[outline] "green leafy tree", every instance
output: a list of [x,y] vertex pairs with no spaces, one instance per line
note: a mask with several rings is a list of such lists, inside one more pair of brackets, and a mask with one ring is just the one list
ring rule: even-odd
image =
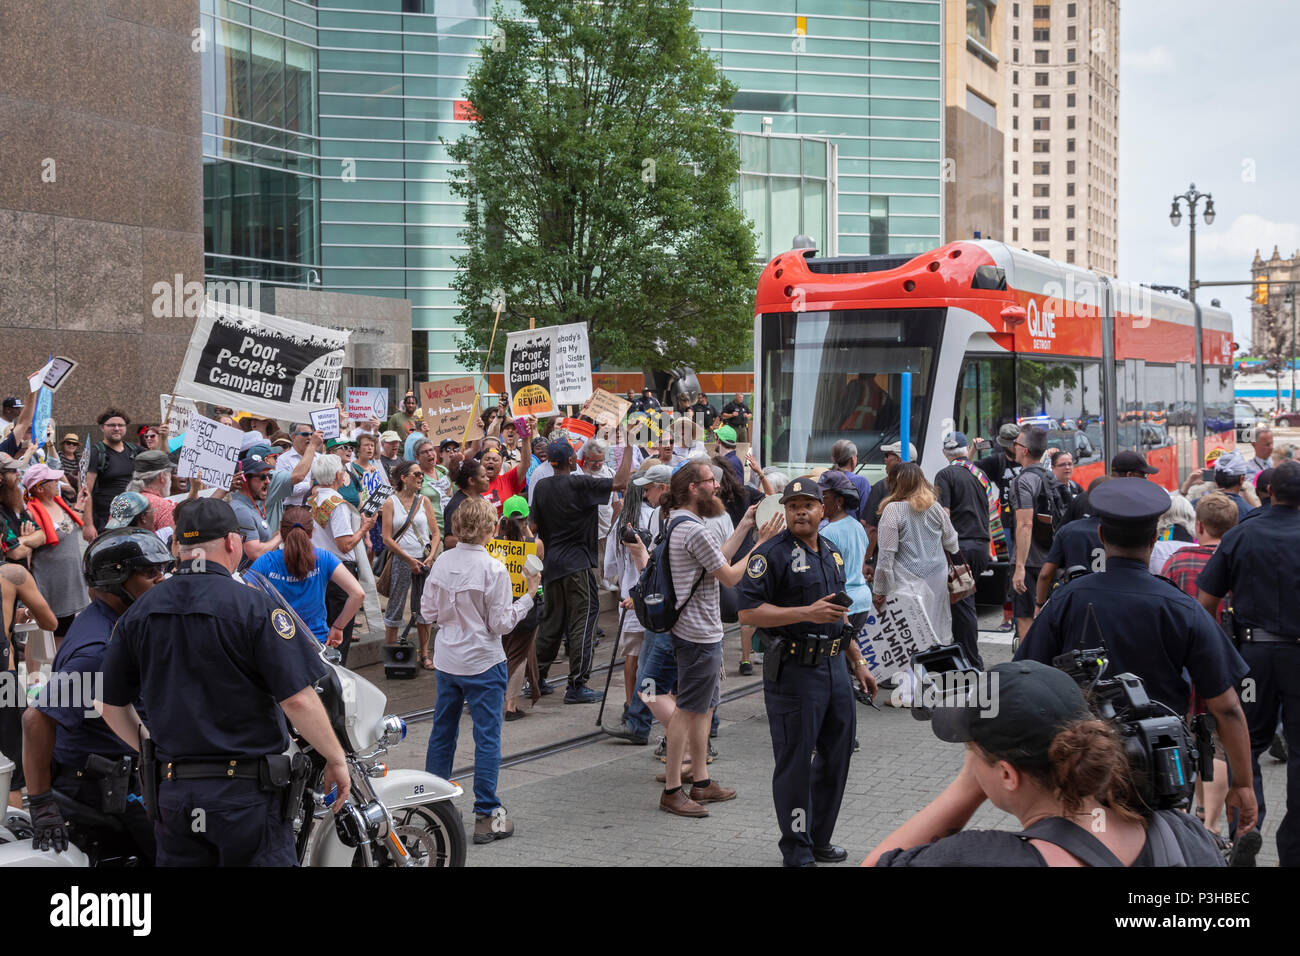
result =
[[494,10],[496,34],[482,46],[482,59],[467,80],[467,94],[477,117],[472,129],[447,149],[461,167],[454,172],[453,191],[468,202],[463,236],[469,250],[456,258],[462,365],[476,369],[489,345],[498,295],[505,303],[490,362],[501,365],[506,331],[527,328],[530,316],[541,326],[586,321],[594,362],[627,367],[721,369],[750,357],[756,247],[751,225],[737,207],[732,191],[739,167],[728,108],[736,90],[700,45],[687,0],[608,0],[602,3],[522,0],[520,20]]

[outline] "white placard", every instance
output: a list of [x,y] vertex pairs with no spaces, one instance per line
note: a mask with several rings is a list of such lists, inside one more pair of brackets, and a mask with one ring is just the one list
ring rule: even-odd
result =
[[208,487],[228,487],[234,474],[244,434],[241,429],[224,425],[196,414],[191,417],[190,424],[179,453],[176,475],[183,478],[197,477]]
[[57,391],[59,387],[76,366],[77,362],[62,356],[56,356],[47,366],[48,371],[43,380],[43,384],[53,391]]
[[560,405],[585,403],[592,394],[590,353],[585,322],[510,333],[507,337],[505,357],[505,385],[510,399],[512,416],[517,417],[533,414],[543,417],[556,414]]
[[361,423],[369,419],[376,419],[383,423],[388,417],[388,392],[387,388],[367,387],[350,387],[345,390],[346,411],[347,417],[356,423]]
[[196,403],[191,399],[175,396],[160,393],[160,420],[165,418],[171,438],[177,437],[188,431],[192,416],[199,414]]
[[52,370],[54,365],[54,360],[52,359],[35,372],[28,376],[29,384],[29,392],[36,393]]
[[245,410],[259,417],[301,421],[309,410],[336,401],[349,331],[322,327],[208,299],[197,319],[174,392],[214,404]]
[[927,649],[940,642],[919,598],[910,592],[898,592],[886,601],[883,611],[879,612],[872,608],[857,641],[874,679],[878,681],[902,671],[907,667],[914,652]]
[[324,408],[310,411],[309,415],[313,430],[321,431],[323,439],[327,440],[340,437],[340,419],[337,406],[331,406]]

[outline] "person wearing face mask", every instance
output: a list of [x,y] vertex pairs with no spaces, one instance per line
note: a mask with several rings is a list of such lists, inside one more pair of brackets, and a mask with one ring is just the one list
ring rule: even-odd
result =
[[23,767],[31,805],[34,849],[62,851],[68,847],[67,824],[55,796],[55,790],[94,810],[119,820],[135,845],[136,855],[147,865],[153,864],[155,844],[152,823],[139,799],[139,789],[134,772],[124,774],[122,806],[105,805],[100,784],[104,771],[104,761],[131,761],[134,753],[95,712],[90,700],[67,700],[69,687],[97,687],[105,651],[118,618],[138,598],[162,580],[174,560],[158,537],[145,529],[107,530],[88,547],[82,566],[92,603],[75,618],[54,659],[52,676],[23,716]]

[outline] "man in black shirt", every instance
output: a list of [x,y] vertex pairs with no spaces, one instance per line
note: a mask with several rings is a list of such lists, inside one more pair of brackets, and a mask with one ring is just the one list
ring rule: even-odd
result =
[[625,490],[631,472],[632,456],[630,447],[625,448],[620,466],[613,479],[573,473],[575,453],[567,441],[559,440],[548,446],[547,454],[554,473],[538,481],[531,506],[545,553],[542,575],[545,606],[536,641],[540,678],[545,681],[563,637],[569,662],[569,680],[565,695],[565,704],[591,703],[602,699],[602,695],[584,686],[590,675],[599,602],[599,592],[594,570],[597,564],[598,507],[609,503],[611,492]]
[[702,391],[697,394],[696,400],[691,410],[695,415],[697,422],[707,430],[711,430],[718,417],[718,411],[708,402],[706,394]]
[[745,403],[743,393],[735,393],[732,401],[724,405],[720,417],[722,424],[729,425],[736,429],[738,441],[750,441],[748,426],[752,420],[752,413]]
[[103,440],[90,448],[84,494],[92,506],[92,515],[88,520],[83,510],[83,537],[91,543],[109,520],[109,508],[114,497],[123,492],[133,476],[135,455],[142,451],[140,447],[125,441],[126,429],[130,422],[129,417],[115,408],[108,408],[96,419],[102,430]]
[[1038,577],[1035,609],[1042,609],[1055,585],[1057,572],[1062,571],[1068,575],[1072,569],[1083,568],[1090,574],[1105,571],[1105,551],[1098,533],[1100,519],[1091,513],[1088,494],[1109,478],[1105,475],[1099,475],[1091,481],[1088,490],[1077,495],[1071,505],[1071,509],[1081,501],[1084,510],[1079,518],[1070,518],[1071,511],[1067,511],[1066,521],[1056,533]]
[[[969,445],[967,437],[963,433],[955,432],[943,440],[943,452],[950,464],[936,474],[934,483],[940,502],[947,510],[959,540],[959,547],[966,562],[977,579],[990,564],[989,494],[972,464],[968,461]],[[962,647],[969,661],[978,669],[983,669],[983,662],[978,650],[978,619],[973,594],[951,605],[953,640]]]

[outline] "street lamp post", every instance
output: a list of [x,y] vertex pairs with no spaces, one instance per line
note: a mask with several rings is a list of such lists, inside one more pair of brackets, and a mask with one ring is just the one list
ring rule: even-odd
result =
[[1174,195],[1169,216],[1171,224],[1176,227],[1180,224],[1182,217],[1180,202],[1186,202],[1189,221],[1189,272],[1188,295],[1194,309],[1194,320],[1196,380],[1195,386],[1196,404],[1195,417],[1197,464],[1204,463],[1204,372],[1201,311],[1195,300],[1196,284],[1195,229],[1198,203],[1204,198],[1205,204],[1202,213],[1206,226],[1213,224],[1215,214],[1212,195],[1198,191],[1193,182],[1185,193]]

